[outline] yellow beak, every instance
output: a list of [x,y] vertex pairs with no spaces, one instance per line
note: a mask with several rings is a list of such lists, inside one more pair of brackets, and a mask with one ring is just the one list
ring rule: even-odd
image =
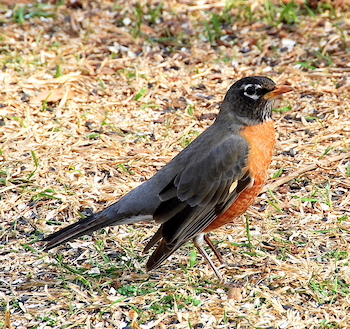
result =
[[292,87],[285,85],[279,85],[281,86],[276,86],[276,88],[272,91],[268,93],[263,96],[265,100],[268,100],[277,97],[282,94],[292,91],[293,89]]

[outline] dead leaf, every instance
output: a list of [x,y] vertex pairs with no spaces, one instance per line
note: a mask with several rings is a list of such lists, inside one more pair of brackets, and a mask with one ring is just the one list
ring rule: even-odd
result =
[[242,294],[243,290],[241,287],[230,287],[228,293],[228,299],[232,299],[238,302],[241,302],[243,298]]
[[11,329],[14,327],[11,324],[10,313],[9,309],[7,309],[5,314],[5,318],[4,329]]
[[[49,102],[56,102],[61,100],[66,95],[67,91],[62,88],[58,88],[60,89],[48,90],[40,92],[37,96],[36,96],[32,98],[30,103],[33,104],[38,104],[44,102],[44,101]],[[74,92],[72,91],[68,91],[67,99],[72,99],[70,98],[74,97]]]

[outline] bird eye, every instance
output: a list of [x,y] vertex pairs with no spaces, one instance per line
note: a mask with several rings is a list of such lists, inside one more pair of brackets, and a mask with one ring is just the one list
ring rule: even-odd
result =
[[259,84],[245,84],[247,85],[243,85],[244,91],[243,95],[255,101],[259,100],[261,97],[263,95],[268,91]]
[[254,95],[256,91],[256,90],[253,86],[249,86],[245,91],[246,94],[249,95]]

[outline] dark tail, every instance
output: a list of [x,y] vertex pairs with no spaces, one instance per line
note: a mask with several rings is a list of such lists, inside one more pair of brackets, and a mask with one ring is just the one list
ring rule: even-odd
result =
[[132,203],[124,205],[124,208],[131,209],[136,208],[136,212],[133,213],[129,211],[126,213],[121,211],[123,204],[121,201],[127,199],[122,199],[107,208],[97,213],[80,220],[50,235],[41,241],[46,241],[45,250],[48,250],[68,241],[70,241],[83,235],[89,234],[104,227],[115,225],[120,225],[152,220],[153,216],[149,214],[142,215],[137,207]]
[[85,218],[62,229],[50,235],[42,240],[49,242],[45,246],[46,251],[68,241],[72,240],[86,234],[92,233],[92,232],[102,228],[109,225],[109,219],[102,215],[103,212],[89,216]]

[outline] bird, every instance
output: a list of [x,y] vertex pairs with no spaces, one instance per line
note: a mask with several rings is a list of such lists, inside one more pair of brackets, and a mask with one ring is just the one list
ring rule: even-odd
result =
[[223,262],[222,256],[212,242],[207,233],[233,221],[244,213],[261,191],[266,181],[268,169],[272,159],[276,138],[272,113],[274,101],[278,96],[293,90],[289,85],[276,85],[270,78],[263,76],[250,76],[238,80],[231,86],[226,94],[214,123],[193,141],[152,177],[103,210],[88,216],[44,238],[46,251],[64,243],[105,227],[142,222],[152,222],[160,226],[145,246],[144,253],[154,248],[146,264],[147,272],[156,269],[177,250],[191,239],[195,246],[222,283],[223,277],[203,246],[205,241],[219,260]]

